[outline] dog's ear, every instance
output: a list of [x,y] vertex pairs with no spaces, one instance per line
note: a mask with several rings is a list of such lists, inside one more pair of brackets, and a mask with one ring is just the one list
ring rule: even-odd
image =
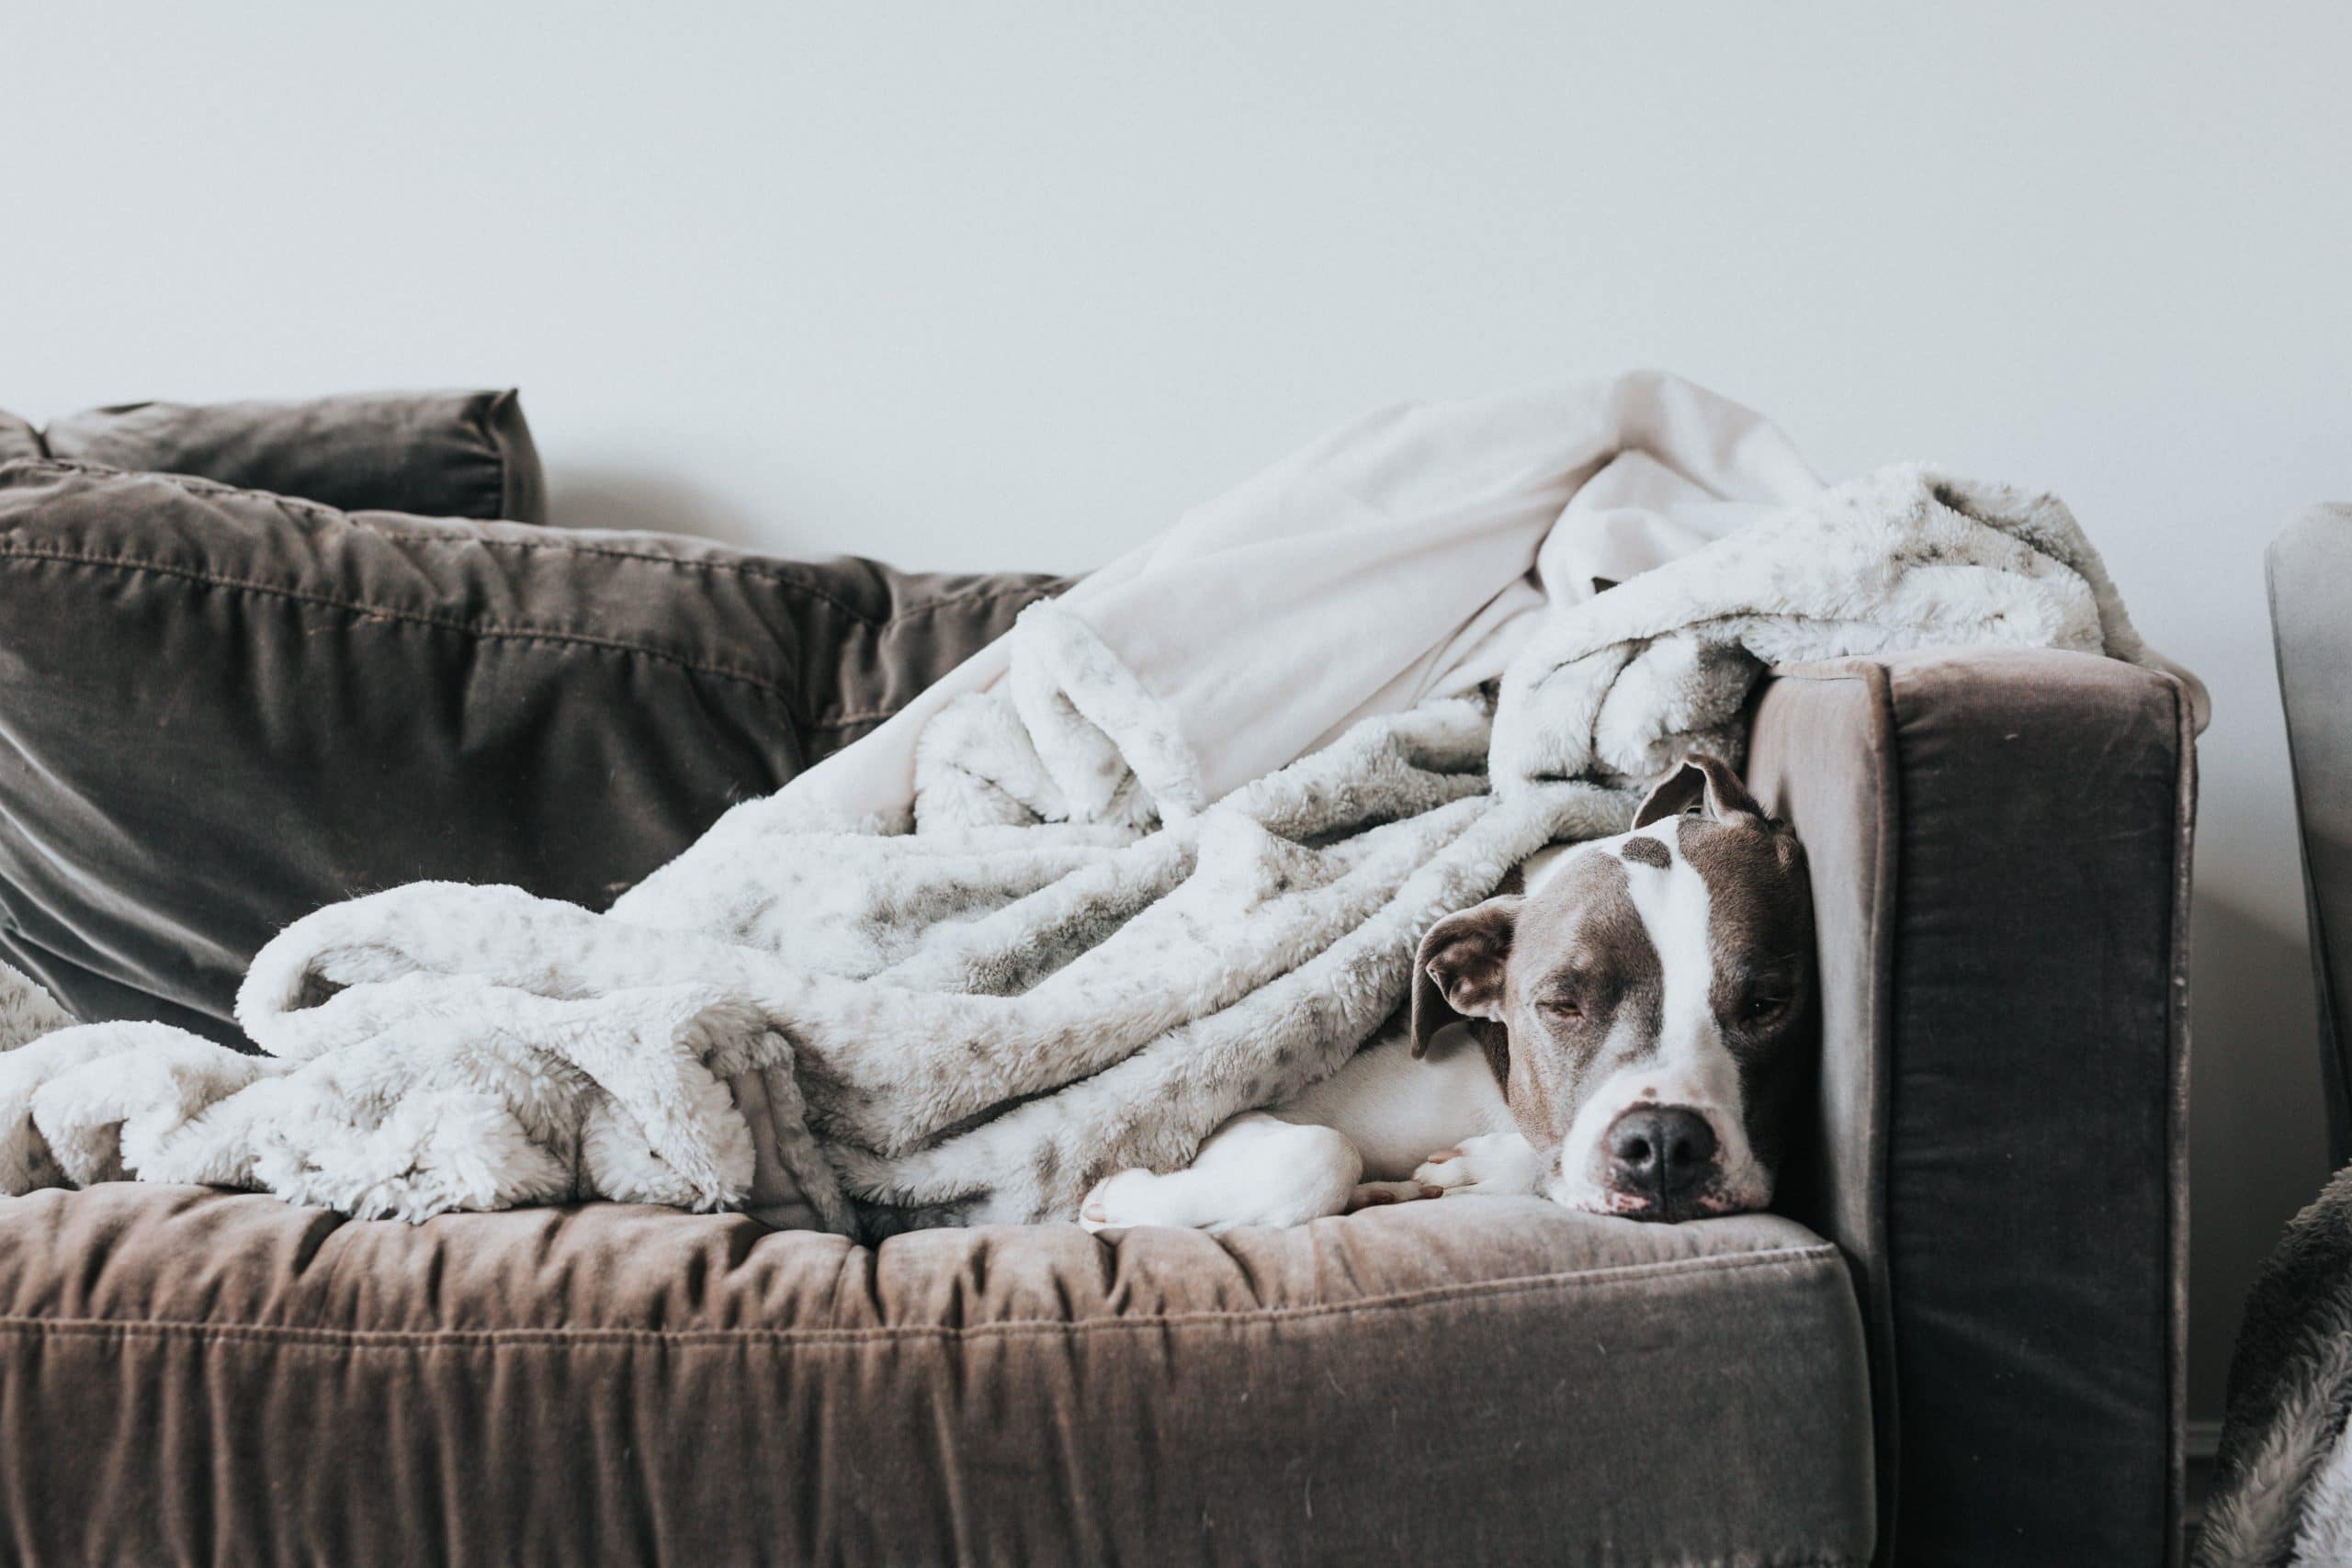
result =
[[1505,972],[1522,897],[1499,896],[1441,919],[1425,934],[1417,952],[1411,1009],[1412,1056],[1424,1055],[1431,1035],[1462,1018],[1502,1020]]
[[1761,818],[1766,815],[1731,767],[1714,756],[1694,752],[1653,789],[1636,810],[1633,825],[1636,829],[1683,813],[1697,805],[1713,820],[1725,821],[1740,817]]

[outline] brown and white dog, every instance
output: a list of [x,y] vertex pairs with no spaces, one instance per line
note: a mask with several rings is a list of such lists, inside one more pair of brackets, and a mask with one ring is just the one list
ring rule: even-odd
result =
[[1540,1193],[1573,1209],[1667,1222],[1758,1209],[1770,1201],[1789,1101],[1805,1069],[1813,983],[1812,906],[1804,854],[1790,827],[1767,817],[1727,765],[1703,756],[1686,763],[1647,796],[1627,834],[1541,852],[1521,868],[1521,887],[1438,921],[1419,945],[1408,1021],[1390,1026],[1332,1076],[1289,1100],[1227,1122],[1180,1172],[1122,1171],[1096,1186],[1082,1208],[1090,1230],[1153,1224],[1220,1230],[1249,1224],[1289,1224],[1374,1203],[1438,1196]]

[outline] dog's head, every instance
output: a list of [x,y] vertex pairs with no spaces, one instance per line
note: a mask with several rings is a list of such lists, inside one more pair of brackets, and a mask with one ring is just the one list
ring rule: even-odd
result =
[[1648,795],[1628,834],[1577,845],[1529,862],[1523,893],[1501,896],[1438,921],[1419,948],[1411,1019],[1417,1055],[1438,1029],[1464,1018],[1479,1032],[1520,1130],[1537,1149],[1554,1153],[1545,1195],[1575,1209],[1669,1221],[1759,1209],[1770,1201],[1792,1091],[1805,1070],[1815,980],[1812,908],[1804,853],[1789,826],[1767,817],[1727,765],[1705,756],[1686,763]]

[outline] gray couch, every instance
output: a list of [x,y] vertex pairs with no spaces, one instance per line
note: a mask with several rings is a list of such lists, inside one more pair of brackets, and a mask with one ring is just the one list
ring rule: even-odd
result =
[[[1822,964],[1818,1093],[1776,1214],[1651,1227],[1525,1202],[1404,1205],[1283,1231],[1090,1237],[1073,1226],[912,1233],[876,1247],[621,1204],[363,1224],[247,1194],[130,1184],[0,1201],[0,1557],[27,1562],[670,1562],[1920,1563],[2154,1562],[2176,1552],[2180,1424],[2183,994],[2193,758],[2183,692],[2164,675],[2078,655],[1985,652],[1849,660],[1776,672],[1754,709],[1750,783],[1804,835],[1815,882]],[[423,876],[501,880],[601,907],[722,811],[862,733],[1057,582],[1042,576],[915,577],[864,561],[776,562],[674,536],[582,534],[498,517],[539,489],[519,408],[485,394],[420,405],[96,412],[45,432],[0,415],[0,951],[87,1016],[161,1016],[232,1039],[228,1002],[243,961],[275,927],[323,901]],[[293,460],[329,435],[341,444],[334,506],[252,487],[318,486]]]
[[2352,1376],[2345,1370],[2346,1325],[2352,1322],[2352,628],[2344,614],[2346,583],[2352,583],[2352,506],[2320,506],[2292,514],[2268,551],[2267,571],[2276,651],[2301,835],[2319,1016],[2318,1046],[2335,1177],[2290,1223],[2249,1290],[2227,1378],[2225,1410],[2196,1560],[2200,1564],[2337,1562],[2352,1527],[2342,1459],[2346,1410],[2352,1407]]
[[2352,506],[2324,504],[2292,514],[2268,552],[2267,570],[2281,695],[2288,730],[2305,874],[2311,944],[2320,1010],[2320,1052],[2329,1123],[2331,1168],[2352,1164],[2352,615],[2346,615],[2346,584],[2352,580]]

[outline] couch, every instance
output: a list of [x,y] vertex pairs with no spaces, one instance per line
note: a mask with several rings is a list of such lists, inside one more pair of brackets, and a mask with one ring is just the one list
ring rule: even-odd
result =
[[[1851,660],[1775,671],[1754,705],[1749,781],[1809,845],[1822,961],[1817,1089],[1775,1213],[1668,1227],[1573,1213],[1533,1200],[1407,1204],[1281,1231],[1084,1233],[1073,1225],[915,1232],[871,1247],[718,1216],[609,1204],[366,1223],[233,1191],[126,1183],[0,1200],[0,1558],[24,1562],[1548,1562],[1777,1564],[2158,1562],[2177,1554],[2181,1420],[2186,908],[2195,768],[2184,691],[2164,674],[2075,654],[1984,651]],[[503,881],[601,908],[718,816],[859,736],[1059,582],[1046,575],[914,575],[864,560],[775,561],[683,537],[548,526],[544,478],[510,392],[92,411],[43,427],[0,414],[0,953],[86,1017],[155,1016],[234,1042],[229,1002],[245,957],[280,924],[323,902],[425,876]]]
[[2346,678],[2352,666],[2352,619],[2345,615],[2345,584],[2352,576],[2352,504],[2305,507],[2290,516],[2267,552],[2267,576],[2283,712],[2287,727],[2305,883],[2310,945],[2319,1011],[2319,1053],[2329,1134],[2330,1168],[2337,1170],[2352,1163],[2352,689]]
[[2309,506],[2290,515],[2267,552],[2267,591],[2299,829],[2317,1007],[2319,1074],[2334,1176],[2291,1220],[2248,1289],[2225,1382],[2224,1411],[2195,1544],[2199,1564],[2336,1562],[2352,1530],[2352,1506],[2347,1506],[2345,1410],[2352,1404],[2352,1374],[2345,1364],[2345,1324],[2352,1319],[2352,628],[2344,613],[2346,584],[2352,580],[2352,505]]

